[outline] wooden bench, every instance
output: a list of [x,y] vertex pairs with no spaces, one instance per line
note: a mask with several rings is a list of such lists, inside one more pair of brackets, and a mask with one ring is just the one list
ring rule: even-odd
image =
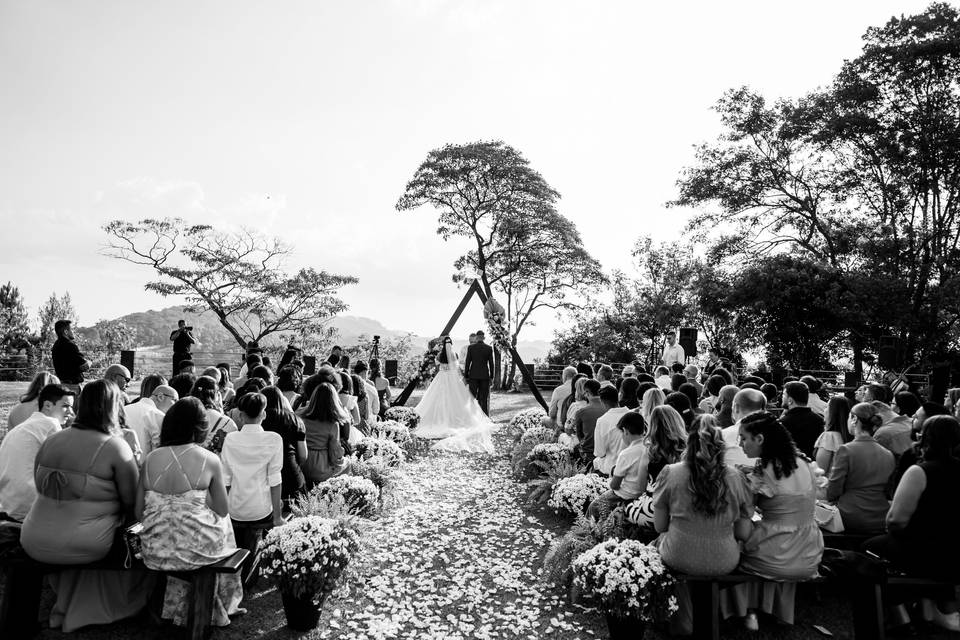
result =
[[930,579],[893,574],[887,577],[886,585],[875,583],[866,583],[862,589],[858,589],[861,593],[855,593],[853,602],[855,623],[855,632],[857,637],[885,640],[885,608],[882,595],[884,587],[894,587],[910,589],[939,588],[956,588],[957,584]]
[[864,534],[834,533],[821,531],[825,548],[830,548],[851,551],[861,551],[864,543],[876,534]]
[[[39,612],[44,575],[67,570],[120,571],[127,570],[121,562],[106,560],[85,565],[58,566],[39,563],[26,558],[0,560],[0,571],[5,577],[2,600],[0,604],[0,638],[21,638],[32,637],[40,633]],[[249,554],[247,550],[239,549],[230,556],[219,562],[191,571],[178,571],[158,572],[189,582],[192,588],[192,596],[189,604],[186,635],[191,640],[201,640],[207,637],[215,595],[216,575],[221,574],[236,574]],[[130,570],[150,571],[138,559]]]

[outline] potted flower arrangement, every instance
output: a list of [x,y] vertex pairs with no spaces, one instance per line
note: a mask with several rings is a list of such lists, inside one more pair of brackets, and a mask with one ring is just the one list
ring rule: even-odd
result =
[[549,421],[549,417],[540,407],[535,407],[517,413],[511,420],[508,427],[508,433],[516,439],[518,439],[527,431],[535,427],[540,427],[545,425],[545,421]]
[[263,572],[275,582],[281,594],[288,627],[297,630],[309,630],[317,627],[322,604],[334,589],[338,579],[359,547],[359,537],[345,522],[316,516],[308,516],[295,519],[284,525],[271,529],[265,537],[261,550]]
[[608,488],[608,483],[604,478],[592,473],[590,474],[579,474],[569,477],[559,479],[553,488],[548,504],[555,509],[564,511],[574,516],[584,515],[590,503],[605,492]]
[[377,438],[390,440],[402,446],[408,445],[412,440],[412,436],[409,427],[405,424],[392,419],[391,419],[370,424],[370,435]]
[[355,446],[355,452],[359,457],[367,459],[374,457],[382,458],[389,467],[396,467],[404,462],[404,453],[400,445],[390,440],[371,437],[365,437]]
[[648,624],[667,619],[678,610],[674,589],[676,581],[666,568],[657,549],[636,540],[609,539],[596,545],[576,558],[572,565],[575,586],[606,614],[611,640],[625,639],[638,640],[642,637]]
[[350,512],[361,517],[371,517],[376,513],[379,501],[380,491],[372,480],[360,476],[340,475],[329,479],[316,485],[311,491],[309,495],[315,495],[319,499],[331,497],[335,494],[342,495]]
[[401,406],[395,406],[387,409],[385,413],[385,419],[389,421],[395,421],[406,425],[408,429],[412,430],[416,428],[420,420],[420,415],[412,408]]

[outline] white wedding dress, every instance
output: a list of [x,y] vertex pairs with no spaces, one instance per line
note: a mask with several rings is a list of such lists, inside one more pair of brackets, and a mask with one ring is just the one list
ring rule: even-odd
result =
[[494,447],[491,435],[494,424],[484,412],[463,381],[456,356],[448,344],[446,348],[448,364],[441,363],[439,372],[427,389],[423,397],[415,408],[421,419],[414,433],[419,437],[438,440],[432,448],[456,452],[483,453],[494,453]]

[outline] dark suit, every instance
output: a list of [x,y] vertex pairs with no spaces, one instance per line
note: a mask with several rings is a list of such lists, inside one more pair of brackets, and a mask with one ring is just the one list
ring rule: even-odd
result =
[[812,460],[814,456],[814,444],[824,428],[824,419],[814,412],[807,406],[790,408],[781,415],[780,421],[790,434],[799,450]]
[[468,347],[464,366],[470,390],[485,413],[489,416],[489,393],[491,380],[494,375],[493,348],[482,342],[478,342]]

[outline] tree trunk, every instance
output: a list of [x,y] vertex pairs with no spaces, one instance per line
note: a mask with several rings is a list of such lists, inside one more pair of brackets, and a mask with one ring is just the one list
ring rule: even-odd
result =
[[860,336],[855,331],[851,331],[851,343],[853,350],[854,370],[857,380],[862,382],[863,378],[863,345]]

